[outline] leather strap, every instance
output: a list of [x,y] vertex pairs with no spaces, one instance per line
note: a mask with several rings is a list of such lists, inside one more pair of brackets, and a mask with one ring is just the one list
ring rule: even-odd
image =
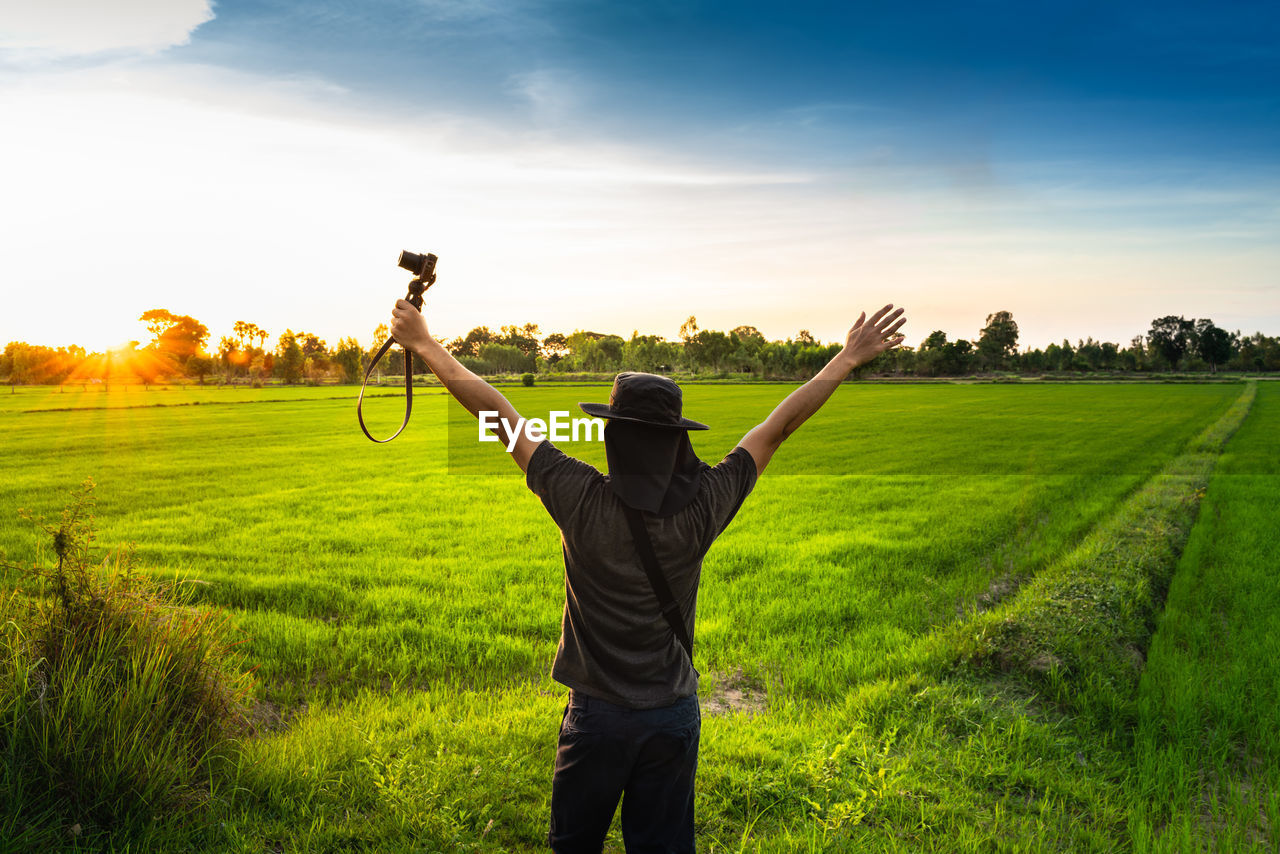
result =
[[[412,355],[406,348],[404,353],[405,365],[405,382],[406,408],[404,418],[398,430],[386,439],[376,439],[369,432],[363,420],[362,409],[363,396],[370,376],[374,368],[395,343],[394,338],[388,338],[372,359],[366,371],[357,403],[357,413],[360,426],[365,435],[374,443],[387,443],[396,438],[406,427],[411,414],[413,393],[412,378],[413,363]],[[433,274],[427,282],[419,278],[410,283],[409,292],[406,298],[420,312],[423,302],[423,292],[435,279]]]
[[404,418],[398,430],[392,435],[385,439],[375,439],[368,430],[363,419],[362,410],[363,397],[368,380],[374,368],[395,343],[394,339],[388,338],[373,358],[366,372],[358,400],[357,413],[360,426],[365,435],[372,441],[376,443],[386,443],[391,441],[399,435],[406,427],[412,410],[412,354],[405,350],[405,384],[406,406]]
[[650,584],[658,598],[662,613],[693,664],[692,642],[678,605],[659,564],[641,512],[633,507],[623,504],[630,529]]

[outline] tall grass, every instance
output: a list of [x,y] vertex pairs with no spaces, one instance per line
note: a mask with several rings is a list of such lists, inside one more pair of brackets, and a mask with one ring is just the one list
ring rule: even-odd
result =
[[92,482],[88,482],[55,523],[34,520],[51,539],[54,564],[5,567],[38,579],[39,590],[30,596],[13,589],[0,604],[0,839],[36,841],[43,839],[88,841],[103,833],[116,840],[147,835],[158,820],[169,823],[205,805],[224,783],[236,752],[236,739],[250,730],[247,701],[252,679],[242,671],[228,620],[218,612],[188,607],[178,585],[157,583],[137,574],[129,551],[115,551],[98,560],[93,550]]
[[1280,601],[1276,572],[1280,564],[1280,401],[1280,387],[1264,383],[1251,418],[1231,442],[1205,494],[1201,518],[1180,561],[1138,691],[1138,722],[1134,742],[1134,772],[1130,780],[1136,804],[1133,824],[1138,852],[1274,850],[1280,842],[1280,640],[1274,632]]

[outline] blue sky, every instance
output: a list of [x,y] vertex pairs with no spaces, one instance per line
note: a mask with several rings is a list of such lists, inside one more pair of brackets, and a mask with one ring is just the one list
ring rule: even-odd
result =
[[[909,344],[937,329],[973,339],[989,312],[1012,310],[1028,346],[1090,335],[1125,343],[1163,313],[1212,318],[1229,329],[1280,331],[1280,10],[1268,3],[939,3],[267,2],[183,0],[58,0],[0,15],[0,105],[21,130],[1,144],[22,173],[0,212],[8,239],[0,274],[19,299],[0,321],[0,339],[102,347],[143,335],[137,314],[161,306],[205,320],[218,337],[237,319],[366,341],[404,282],[391,265],[401,247],[439,253],[441,282],[429,296],[430,321],[440,335],[460,335],[473,325],[538,322],[545,333],[580,328],[673,335],[688,314],[710,329],[752,324],[774,338],[806,328],[831,341],[865,308],[893,301],[910,309]],[[49,318],[48,294],[66,289],[67,271],[49,259],[72,246],[95,259],[94,285],[75,317]]]

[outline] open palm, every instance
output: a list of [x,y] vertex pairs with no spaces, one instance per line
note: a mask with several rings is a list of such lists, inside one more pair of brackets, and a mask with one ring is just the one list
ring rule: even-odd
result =
[[868,320],[864,311],[849,332],[841,355],[855,367],[865,364],[883,352],[901,344],[905,337],[896,333],[905,322],[902,307],[892,311],[893,305],[889,304],[878,311]]

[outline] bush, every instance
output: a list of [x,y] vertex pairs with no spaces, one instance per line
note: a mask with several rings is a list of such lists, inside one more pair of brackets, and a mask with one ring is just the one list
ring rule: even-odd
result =
[[93,554],[92,481],[88,481],[56,526],[25,516],[52,537],[56,567],[3,565],[27,578],[30,595],[10,588],[0,600],[0,821],[0,830],[13,837],[40,832],[91,836],[104,831],[126,835],[154,822],[156,818],[189,815],[219,793],[236,759],[238,737],[251,731],[247,710],[251,677],[242,671],[226,616],[190,606],[180,583],[156,583],[136,573],[132,551],[116,551],[96,563]]
[[532,373],[524,373],[521,377],[521,382],[524,387],[533,387],[535,383],[535,375]]

